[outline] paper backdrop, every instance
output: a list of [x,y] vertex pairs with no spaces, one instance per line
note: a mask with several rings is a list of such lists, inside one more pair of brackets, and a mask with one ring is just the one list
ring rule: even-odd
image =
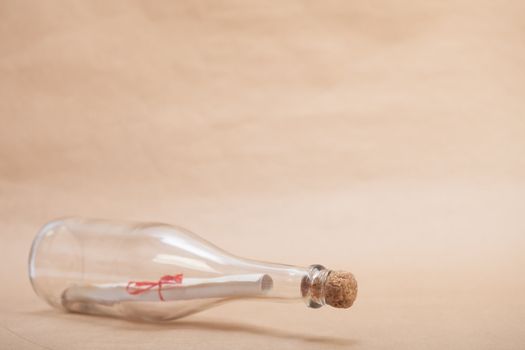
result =
[[[525,234],[525,34],[523,1],[193,1],[3,1],[0,9],[0,349],[340,349],[525,349]],[[308,309],[301,304],[232,303],[168,325],[151,325],[55,312],[33,293],[27,277],[27,256],[34,233],[48,220],[71,215],[166,222],[185,226],[236,255],[305,266],[314,263],[355,272],[360,288],[356,303],[350,310]]]

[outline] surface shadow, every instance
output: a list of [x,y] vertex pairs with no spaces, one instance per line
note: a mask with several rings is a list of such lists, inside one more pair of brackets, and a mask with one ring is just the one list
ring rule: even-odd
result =
[[100,325],[102,323],[109,327],[146,332],[153,332],[165,330],[188,330],[214,332],[245,333],[244,334],[299,341],[310,343],[315,343],[332,346],[350,346],[355,345],[359,342],[355,339],[349,338],[326,336],[320,336],[298,332],[290,331],[283,329],[256,325],[245,323],[234,322],[215,319],[207,321],[197,320],[179,320],[163,323],[148,323],[136,321],[131,321],[108,317],[92,315],[86,315],[71,313],[65,313],[53,310],[44,310],[28,312],[34,316],[58,318],[69,321],[80,322]]

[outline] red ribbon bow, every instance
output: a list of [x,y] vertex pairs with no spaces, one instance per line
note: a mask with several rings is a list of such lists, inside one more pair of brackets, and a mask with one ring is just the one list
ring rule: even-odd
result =
[[157,281],[129,281],[127,285],[126,290],[130,295],[138,295],[146,292],[158,286],[158,293],[160,301],[165,301],[162,294],[162,285],[172,285],[181,284],[183,279],[183,274],[177,274],[175,275],[167,275],[163,276]]

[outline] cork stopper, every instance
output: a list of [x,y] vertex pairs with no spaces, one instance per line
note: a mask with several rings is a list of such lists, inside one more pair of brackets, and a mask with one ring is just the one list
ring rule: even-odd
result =
[[357,294],[357,283],[352,273],[343,271],[332,271],[328,276],[324,285],[324,293],[325,303],[333,307],[340,308],[349,308],[355,301]]

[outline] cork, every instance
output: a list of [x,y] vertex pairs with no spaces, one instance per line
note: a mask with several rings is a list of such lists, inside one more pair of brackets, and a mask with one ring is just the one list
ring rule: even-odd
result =
[[334,271],[329,274],[324,285],[324,291],[325,303],[333,307],[340,308],[349,308],[355,301],[357,294],[357,283],[352,273],[343,271]]

